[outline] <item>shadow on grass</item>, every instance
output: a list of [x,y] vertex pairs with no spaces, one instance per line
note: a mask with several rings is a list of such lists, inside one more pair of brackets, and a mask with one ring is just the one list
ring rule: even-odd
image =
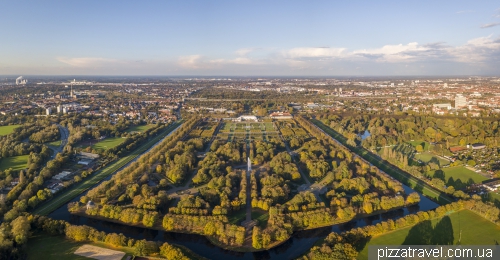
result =
[[431,220],[424,221],[412,227],[409,232],[407,236],[402,244],[405,245],[453,245],[454,239],[453,228],[451,220],[448,216],[444,216],[433,228]]

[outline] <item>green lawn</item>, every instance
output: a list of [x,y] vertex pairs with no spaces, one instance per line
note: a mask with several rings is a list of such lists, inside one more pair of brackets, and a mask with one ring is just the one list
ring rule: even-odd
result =
[[268,218],[269,220],[269,215],[266,211],[259,209],[252,209],[252,210],[251,214],[252,220],[257,220],[258,222],[258,226],[262,228],[264,228],[267,224]]
[[118,137],[109,137],[93,145],[92,144],[92,149],[101,150],[105,150],[110,149],[122,143],[125,139],[126,138]]
[[441,166],[442,166],[450,164],[450,162],[449,161],[436,156],[428,152],[423,152],[419,154],[417,154],[413,157],[415,158],[413,159],[420,160],[425,163],[431,162],[438,163],[440,167]]
[[408,143],[415,147],[419,145],[423,145],[422,146],[425,152],[426,151],[429,149],[430,143],[422,140],[416,140],[414,141],[409,141]]
[[[468,169],[463,166],[457,166],[455,167],[451,167],[440,170],[434,172],[431,176],[439,178],[444,178],[445,183],[449,186],[453,186],[457,189],[463,188],[469,184],[476,183],[482,183],[482,181],[489,179],[473,171]],[[444,172],[444,177],[443,175]]]
[[59,147],[61,145],[62,141],[63,140],[56,140],[58,141],[49,142],[48,145],[53,145],[51,146]]
[[368,246],[373,245],[416,245],[436,243],[437,244],[444,244],[451,243],[457,245],[461,232],[461,245],[495,245],[497,241],[500,241],[500,227],[472,212],[468,210],[463,210],[451,214],[441,219],[437,219],[430,221],[425,221],[414,226],[395,231],[379,236],[373,237],[362,249],[357,259],[367,259],[368,250]]
[[228,216],[229,223],[237,225],[240,225],[242,221],[244,221],[246,217],[246,209],[244,208],[235,212],[231,212]]
[[143,132],[147,130],[156,126],[155,124],[150,124],[146,125],[140,125],[129,127],[126,132],[130,133],[131,132]]
[[19,170],[24,169],[27,167],[27,163],[29,155],[21,155],[23,156],[18,156],[2,158],[0,160],[0,170],[5,170],[11,168],[16,171]]
[[8,125],[6,126],[0,126],[0,136],[8,135],[8,134],[12,133],[14,129],[21,126],[22,125]]
[[81,260],[92,259],[81,256],[75,255],[74,253],[79,247],[86,243],[76,242],[72,241],[64,238],[64,236],[50,236],[46,234],[38,234],[33,237],[29,238],[27,245],[27,259],[48,260],[54,259],[63,260]]
[[112,174],[144,152],[161,139],[178,127],[181,123],[179,121],[172,124],[168,127],[160,134],[159,134],[138,148],[128,155],[116,161],[79,183],[59,194],[33,211],[34,214],[42,215],[46,215],[60,207],[99,182],[103,179]]

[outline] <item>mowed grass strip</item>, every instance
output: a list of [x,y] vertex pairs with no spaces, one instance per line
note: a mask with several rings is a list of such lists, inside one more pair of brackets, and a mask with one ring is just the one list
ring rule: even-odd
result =
[[109,137],[93,145],[92,144],[92,149],[99,150],[105,150],[113,148],[122,143],[127,138],[117,137]]
[[421,189],[421,193],[426,196],[434,199],[440,204],[446,204],[452,202],[453,200],[443,193],[430,187],[428,184],[421,180],[420,180],[396,167],[388,163],[386,163],[380,158],[362,147],[352,147],[347,144],[347,140],[345,137],[326,126],[320,121],[315,119],[309,120],[326,133],[353,152],[360,156],[375,166],[379,169],[385,172],[401,182],[407,185],[412,188],[418,187]]
[[28,159],[29,155],[20,155],[22,156],[17,156],[2,158],[0,160],[0,170],[6,170],[10,168],[15,171],[25,169],[27,166]]
[[0,136],[8,135],[8,134],[12,133],[14,129],[21,126],[22,125],[8,125],[6,126],[0,126]]
[[103,169],[93,174],[90,178],[86,178],[83,182],[77,184],[71,188],[61,193],[39,207],[40,208],[35,209],[33,213],[39,215],[47,215],[71,200],[103,179],[112,174],[130,162],[149,148],[154,144],[167,135],[181,124],[177,122],[167,128],[162,134],[158,135],[132,152],[132,153],[112,163]]
[[435,219],[428,222],[418,224],[414,226],[394,231],[378,236],[373,237],[364,247],[359,254],[358,259],[368,259],[368,247],[374,245],[419,245],[429,240],[439,242],[450,242],[456,246],[460,238],[461,245],[495,245],[497,241],[500,241],[500,227],[469,210],[461,210],[439,219]]
[[83,260],[92,259],[86,257],[75,255],[74,252],[85,243],[79,242],[75,242],[68,239],[64,238],[64,236],[50,236],[46,234],[37,234],[34,236],[29,238],[26,249],[27,251],[27,259],[40,260],[50,260],[54,259],[63,260]]
[[146,125],[139,125],[133,126],[128,128],[126,132],[130,133],[131,132],[143,132],[147,130],[156,126],[155,124],[148,124]]
[[489,179],[477,173],[462,166],[458,166],[456,167],[451,167],[443,169],[445,176],[445,177],[447,181],[450,177],[456,180],[459,179],[463,182],[465,183],[469,181],[470,178],[475,183],[482,183],[483,181]]

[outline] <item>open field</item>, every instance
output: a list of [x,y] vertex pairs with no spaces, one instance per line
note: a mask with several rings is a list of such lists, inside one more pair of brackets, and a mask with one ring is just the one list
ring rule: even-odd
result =
[[157,125],[151,124],[147,124],[149,125],[139,125],[130,127],[125,131],[129,133],[132,132],[143,132],[147,130],[156,126]]
[[93,145],[92,146],[93,149],[100,150],[105,150],[113,148],[122,143],[125,139],[126,138],[116,137],[109,137]]
[[430,147],[430,143],[422,140],[416,140],[412,141],[407,142],[413,146],[414,147],[418,147],[416,146],[420,145],[422,146],[424,151],[427,151]]
[[432,162],[438,163],[441,167],[445,165],[449,165],[450,163],[450,161],[436,156],[428,152],[421,152],[423,153],[416,154],[413,159],[420,160],[425,163]]
[[9,125],[5,126],[0,126],[0,136],[7,135],[13,132],[14,129],[21,126],[22,125]]
[[428,197],[433,199],[440,204],[446,204],[452,202],[452,199],[442,192],[433,188],[428,184],[421,180],[386,162],[377,155],[372,153],[366,149],[358,146],[354,147],[347,145],[347,139],[343,136],[320,122],[320,121],[313,119],[310,121],[313,123],[326,133],[331,136],[340,143],[347,147],[352,151],[391,176]]
[[463,188],[469,184],[476,183],[481,183],[489,178],[487,178],[477,173],[462,166],[458,166],[454,167],[451,167],[440,170],[434,172],[431,176],[441,178],[444,173],[444,180],[447,186],[453,186],[457,189]]
[[86,244],[87,245],[83,245],[77,249],[74,253],[76,255],[82,256],[94,259],[101,260],[121,260],[125,254],[124,252],[99,247]]
[[62,140],[59,140],[55,141],[47,143],[49,145],[57,147],[61,146],[62,142]]
[[18,170],[25,169],[27,166],[28,159],[29,155],[22,155],[20,156],[8,157],[0,159],[0,170],[5,170],[11,168],[14,170]]
[[367,259],[368,250],[368,246],[373,245],[419,245],[424,244],[428,241],[437,244],[457,244],[461,236],[461,245],[495,245],[497,241],[500,241],[500,226],[496,225],[476,214],[468,210],[464,210],[450,214],[440,219],[436,219],[429,221],[425,221],[414,226],[398,230],[379,236],[373,237],[364,247],[357,259]]
[[39,215],[47,215],[51,212],[62,206],[72,199],[96,184],[111,174],[117,171],[123,167],[150,148],[153,145],[175,129],[181,124],[179,122],[175,122],[165,129],[162,134],[156,136],[138,148],[128,155],[112,163],[108,166],[95,173],[91,176],[86,178],[85,180],[77,184],[71,188],[59,194],[32,212]]
[[63,260],[86,260],[91,259],[86,257],[75,255],[74,252],[85,243],[76,242],[66,239],[62,236],[50,236],[46,234],[37,234],[36,236],[29,238],[27,245],[27,259],[40,260],[50,260],[54,259]]

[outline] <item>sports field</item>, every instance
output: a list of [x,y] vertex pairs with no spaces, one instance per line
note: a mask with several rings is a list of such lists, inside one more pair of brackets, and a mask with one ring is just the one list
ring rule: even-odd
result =
[[443,173],[436,171],[431,176],[442,178],[442,174],[444,173],[444,179],[445,183],[449,186],[453,186],[457,189],[463,188],[469,184],[476,183],[482,183],[482,181],[489,179],[473,171],[468,169],[463,166],[458,166],[454,167],[444,168],[441,170]]
[[437,244],[442,244],[451,243],[456,245],[461,237],[461,245],[495,245],[497,241],[500,241],[500,226],[496,225],[476,214],[468,210],[463,210],[451,214],[441,219],[437,219],[430,221],[425,221],[414,226],[395,231],[379,236],[373,237],[364,247],[359,254],[358,259],[367,259],[368,246],[373,245],[418,245],[435,242]]
[[421,152],[423,153],[416,154],[413,159],[420,160],[425,163],[432,162],[439,163],[439,166],[442,166],[450,164],[449,160],[443,159],[432,154],[428,152]]
[[118,145],[122,143],[125,139],[126,138],[118,137],[109,137],[93,145],[92,144],[92,149],[101,150],[105,150],[113,148]]
[[21,126],[22,125],[9,125],[5,126],[0,126],[0,136],[7,135],[13,132],[14,129]]
[[140,125],[129,127],[126,132],[130,133],[131,132],[143,132],[149,129],[155,127],[153,126],[157,126],[153,124],[150,124],[146,125]]
[[0,170],[5,170],[11,168],[16,171],[19,170],[24,169],[27,167],[27,163],[29,155],[21,155],[23,156],[18,156],[2,158],[0,160]]

